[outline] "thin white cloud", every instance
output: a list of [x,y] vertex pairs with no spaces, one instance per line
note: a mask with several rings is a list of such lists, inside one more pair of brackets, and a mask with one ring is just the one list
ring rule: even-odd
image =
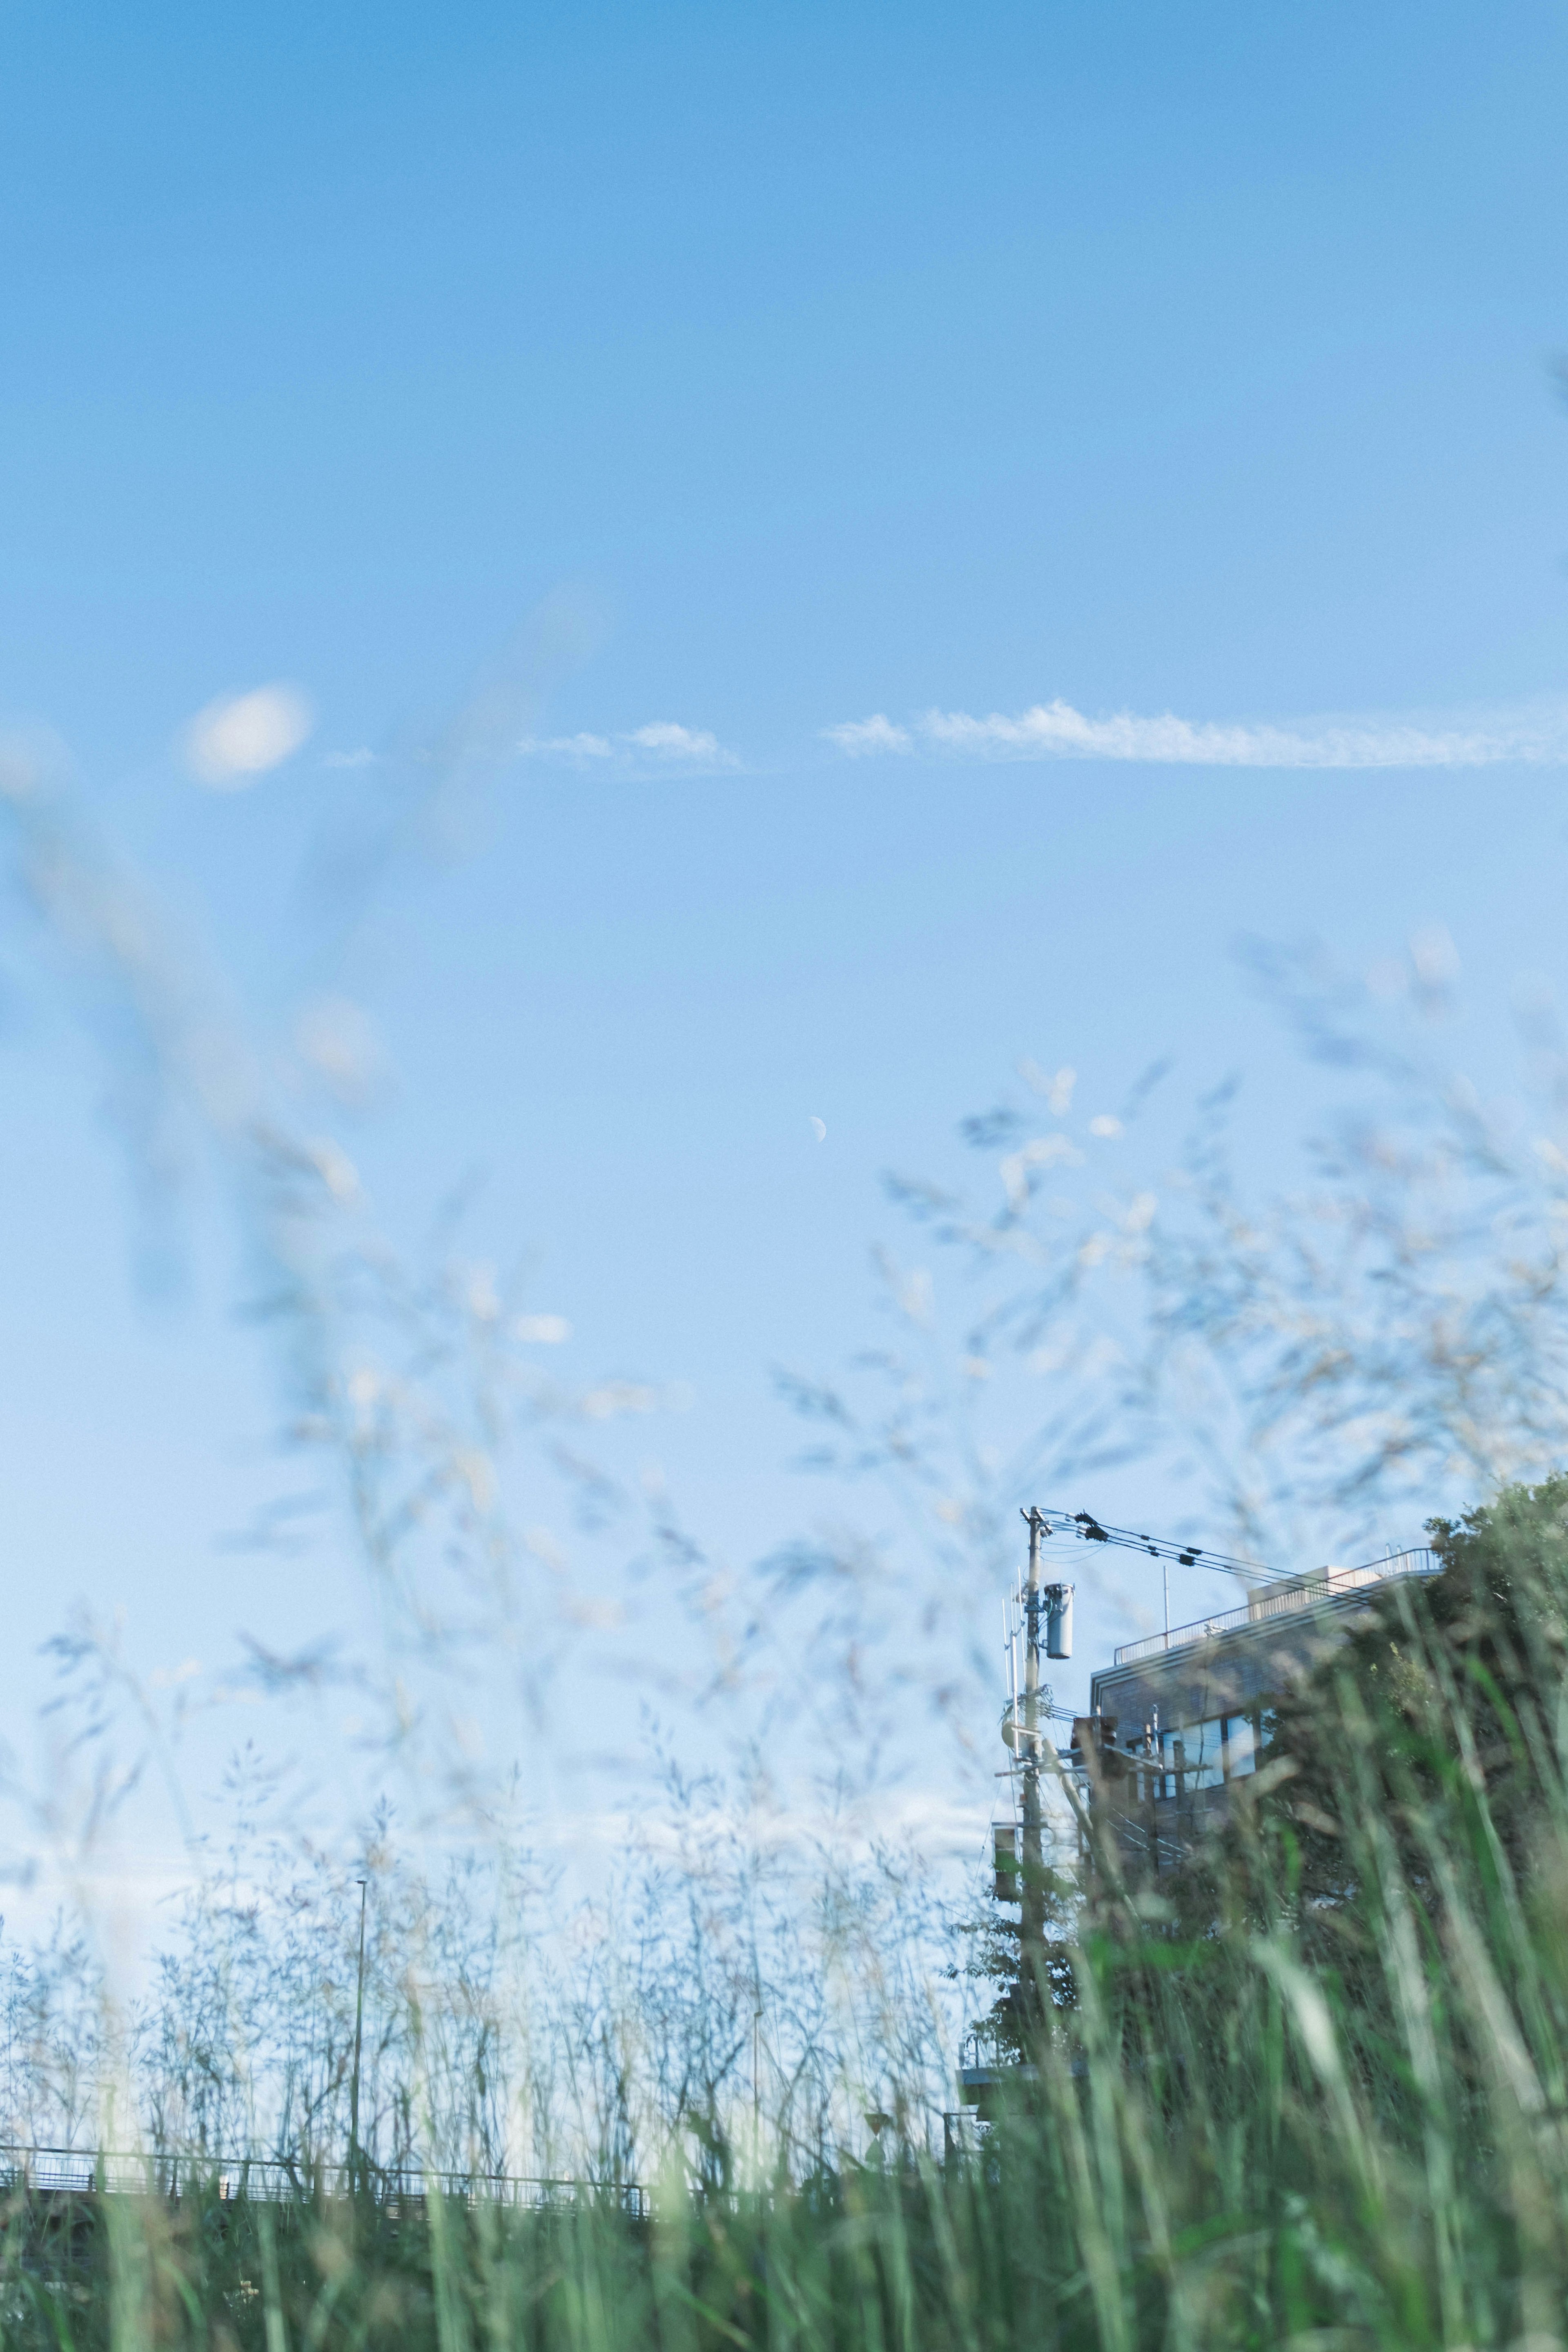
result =
[[[931,710],[915,723],[919,737],[934,747],[978,757],[1030,760],[1066,758],[1147,763],[1277,769],[1461,768],[1510,763],[1568,764],[1568,703],[1542,702],[1459,720],[1378,718],[1321,719],[1286,724],[1193,721],[1169,714],[1146,718],[1125,712],[1093,719],[1059,698],[1013,717]],[[826,731],[852,754],[907,748],[909,734],[879,717]]]
[[306,740],[315,722],[310,702],[299,688],[278,682],[238,696],[220,698],[209,704],[190,721],[184,733],[184,758],[194,774],[212,790],[242,790],[258,776],[282,762]]
[[847,722],[824,730],[825,737],[851,757],[906,751],[911,748],[912,738],[907,730],[891,722],[885,714],[878,713],[863,720]]
[[725,757],[715,735],[707,730],[690,730],[676,722],[659,721],[647,723],[633,731],[627,740],[639,748],[666,759],[706,764],[720,763]]
[[689,728],[675,721],[657,720],[611,736],[588,732],[546,739],[526,738],[517,746],[522,756],[564,761],[577,765],[613,763],[626,770],[646,767],[650,761],[665,767],[703,770],[730,769],[739,764],[710,730]]
[[362,746],[352,750],[331,751],[322,756],[321,766],[331,770],[357,770],[376,763],[377,754],[368,747]]
[[572,736],[545,739],[525,739],[517,748],[525,756],[543,757],[582,761],[607,759],[614,755],[614,746],[609,738],[586,732],[581,732]]

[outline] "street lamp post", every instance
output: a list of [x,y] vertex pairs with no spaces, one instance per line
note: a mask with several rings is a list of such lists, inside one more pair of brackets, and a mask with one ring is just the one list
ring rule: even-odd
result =
[[354,2042],[351,2092],[350,2172],[352,2188],[357,2186],[360,2160],[359,2139],[359,2102],[363,2031],[367,1879],[362,1878],[357,1881],[361,1888],[362,1902],[360,1917]]

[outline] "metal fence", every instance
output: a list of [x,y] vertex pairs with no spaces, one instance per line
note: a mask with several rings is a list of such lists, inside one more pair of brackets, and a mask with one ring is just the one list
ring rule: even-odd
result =
[[469,2205],[493,2203],[526,2210],[586,2203],[605,2203],[638,2217],[651,2212],[651,2193],[640,2183],[566,2177],[536,2177],[377,2166],[219,2157],[207,2154],[95,2150],[0,2144],[0,2193],[22,2191],[55,2197],[104,2193],[156,2197],[172,2201],[195,2193],[229,2201],[243,2199],[275,2203],[315,2202],[345,2198],[367,2187],[379,2203],[408,2210],[438,2199]]
[[1433,1575],[1439,1565],[1430,1548],[1415,1548],[1359,1567],[1330,1570],[1299,1581],[1262,1587],[1240,1608],[1216,1614],[1124,1644],[1114,1651],[1114,1664],[1121,1666],[1215,1638],[1280,1616],[1318,1608],[1345,1597],[1355,1591],[1401,1575]]

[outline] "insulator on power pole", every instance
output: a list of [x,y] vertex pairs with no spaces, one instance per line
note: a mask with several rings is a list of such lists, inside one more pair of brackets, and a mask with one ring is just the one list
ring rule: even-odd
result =
[[1054,1660],[1070,1659],[1072,1653],[1072,1621],[1074,1587],[1069,1584],[1047,1588],[1047,1656]]
[[1016,1828],[1013,1823],[995,1823],[994,1827],[994,1895],[996,1901],[1014,1903],[1019,1901],[1019,1871]]

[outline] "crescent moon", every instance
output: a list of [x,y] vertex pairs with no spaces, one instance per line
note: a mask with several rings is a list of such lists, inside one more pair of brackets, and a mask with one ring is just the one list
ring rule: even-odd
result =
[[827,1131],[826,1124],[820,1118],[813,1115],[809,1123],[818,1143],[825,1141]]

